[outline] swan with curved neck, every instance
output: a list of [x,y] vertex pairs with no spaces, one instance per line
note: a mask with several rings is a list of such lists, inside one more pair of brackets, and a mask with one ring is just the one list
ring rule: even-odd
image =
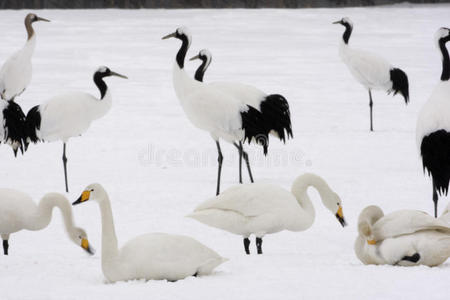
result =
[[111,282],[139,279],[176,281],[190,276],[205,275],[210,274],[215,268],[226,260],[212,250],[190,237],[160,233],[150,233],[138,236],[126,243],[123,247],[119,249],[113,219],[110,201],[107,193],[100,184],[92,184],[87,186],[77,201],[73,205],[84,203],[89,200],[95,200],[100,206],[102,225],[102,270],[105,277]]
[[31,198],[26,194],[16,190],[10,189],[0,189],[0,234],[3,240],[3,246],[4,254],[7,255],[9,246],[9,238],[11,234],[23,230],[38,231],[46,228],[49,224],[52,218],[53,208],[57,208],[61,211],[66,231],[71,241],[91,254],[95,253],[89,244],[86,232],[81,228],[75,226],[72,213],[72,209],[67,199],[63,195],[56,193],[47,193],[41,200],[37,206]]
[[28,147],[28,143],[32,142],[45,141],[49,142],[58,141],[63,141],[63,163],[66,193],[68,192],[67,169],[66,144],[70,138],[80,136],[90,128],[91,122],[104,116],[110,109],[112,105],[112,98],[109,89],[104,80],[105,77],[115,76],[127,79],[127,77],[112,71],[108,67],[102,66],[97,69],[93,76],[93,80],[100,92],[100,98],[84,92],[71,92],[59,95],[54,97],[42,104],[34,107],[27,113],[25,125],[27,138],[26,136],[27,143],[25,149]]
[[412,210],[401,210],[385,215],[379,206],[367,206],[360,214],[358,221],[358,236],[355,242],[354,248],[356,255],[363,264],[412,266],[419,265],[436,266],[445,262],[450,255],[450,225],[443,219],[436,219],[424,212]]
[[18,51],[5,61],[0,71],[0,94],[1,98],[8,101],[12,101],[25,90],[31,80],[32,74],[32,69],[31,58],[34,51],[36,39],[36,35],[32,25],[35,22],[40,21],[51,22],[48,20],[37,16],[37,15],[31,13],[26,16],[24,21],[27,34],[27,40],[23,48]]
[[286,230],[297,232],[306,230],[311,227],[315,219],[315,210],[307,191],[309,187],[315,188],[319,193],[323,204],[338,220],[342,226],[346,225],[343,213],[341,199],[328,185],[325,180],[314,174],[308,173],[298,177],[294,182],[290,192],[276,185],[263,183],[257,183],[234,186],[225,191],[218,196],[201,204],[188,216],[207,225],[214,227],[239,235],[243,236],[245,252],[250,255],[249,247],[250,243],[249,237],[252,233],[256,237],[257,254],[262,254],[262,239],[264,235]]
[[450,176],[450,150],[448,146],[450,141],[450,60],[448,51],[446,45],[450,40],[450,29],[442,27],[435,33],[435,42],[441,54],[442,62],[442,71],[440,80],[434,89],[429,99],[423,106],[419,114],[416,127],[416,134],[417,144],[422,160],[423,167],[432,178],[432,199],[434,206],[434,213],[436,218],[438,215],[438,205],[439,195],[447,195],[448,191]]
[[345,17],[340,20],[332,23],[339,24],[345,27],[340,44],[339,53],[343,61],[346,65],[355,79],[367,89],[369,94],[370,120],[370,131],[373,131],[373,111],[372,90],[381,90],[385,91],[389,94],[392,92],[394,96],[399,93],[403,96],[406,104],[409,102],[409,85],[408,78],[405,72],[400,69],[393,66],[383,58],[372,53],[351,48],[349,42],[353,28],[353,22],[348,18]]

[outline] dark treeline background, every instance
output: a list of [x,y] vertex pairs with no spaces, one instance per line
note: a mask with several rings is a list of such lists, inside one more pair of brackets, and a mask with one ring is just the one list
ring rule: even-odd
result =
[[[32,8],[36,9],[51,8],[146,8],[293,8],[316,7],[362,6],[379,5],[398,3],[406,1],[402,0],[395,1],[389,0],[0,0],[0,9],[13,9]],[[406,2],[417,3],[439,3],[450,2],[450,0],[410,0]]]

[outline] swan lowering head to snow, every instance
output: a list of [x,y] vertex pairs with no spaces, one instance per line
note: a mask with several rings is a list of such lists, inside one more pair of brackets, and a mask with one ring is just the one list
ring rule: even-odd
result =
[[80,197],[72,205],[76,205],[91,200],[97,201],[100,207],[102,222],[102,270],[105,277],[111,282],[139,279],[176,281],[190,276],[205,275],[209,274],[218,266],[227,260],[219,255],[214,251],[192,238],[185,236],[160,233],[149,233],[138,236],[126,243],[123,247],[119,249],[115,231],[110,201],[107,193],[100,184],[91,184],[85,188]]
[[48,193],[41,199],[38,205],[35,204],[31,197],[26,194],[16,190],[10,189],[0,189],[0,234],[2,238],[4,254],[8,256],[9,242],[10,234],[23,230],[37,231],[46,228],[49,224],[52,218],[52,212],[55,207],[60,209],[64,222],[65,227],[69,237],[75,244],[81,247],[90,254],[94,254],[94,251],[89,244],[85,230],[81,228],[75,227],[72,212],[72,208],[67,198],[60,194],[56,193]]
[[450,225],[444,220],[434,218],[424,212],[413,210],[402,210],[396,211],[385,216],[382,210],[377,206],[367,206],[360,214],[358,221],[358,236],[355,242],[354,249],[357,256],[363,264],[412,266],[419,265],[436,266],[445,262],[450,255]]
[[258,183],[239,185],[230,188],[219,195],[201,204],[188,216],[207,225],[215,227],[244,237],[245,253],[250,254],[249,247],[250,243],[249,236],[253,233],[256,237],[257,254],[262,254],[262,237],[267,234],[275,233],[283,230],[296,231],[304,231],[311,227],[315,218],[315,211],[307,192],[308,187],[312,186],[319,192],[323,205],[335,216],[342,226],[346,226],[340,197],[334,192],[322,178],[314,174],[307,173],[298,177],[294,182],[290,192],[276,185],[263,183]]

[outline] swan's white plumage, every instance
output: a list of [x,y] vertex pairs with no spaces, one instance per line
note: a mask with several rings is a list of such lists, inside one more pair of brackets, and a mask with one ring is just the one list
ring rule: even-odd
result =
[[9,100],[22,93],[31,81],[32,73],[32,69],[31,58],[34,51],[36,39],[36,35],[33,35],[26,43],[24,47],[15,53],[9,58],[5,62],[0,70],[0,93],[3,93],[2,98],[6,100]]
[[[82,246],[82,239],[87,239],[86,232],[81,228],[75,227],[71,207],[66,197],[57,193],[48,193],[36,204],[29,195],[15,189],[0,188],[0,234],[4,240],[8,240],[10,234],[23,230],[31,230],[33,231],[45,229],[51,221],[53,208],[58,208],[61,212],[63,218],[66,231],[72,241],[79,246]],[[89,248],[83,248],[87,251],[93,251]]]
[[188,216],[210,226],[218,228],[246,237],[253,233],[259,237],[284,230],[301,231],[308,229],[314,221],[315,214],[313,206],[307,194],[308,187],[313,186],[319,191],[324,205],[335,215],[341,204],[339,197],[331,190],[323,179],[313,174],[304,174],[294,181],[291,192],[273,184],[261,183],[245,184],[232,187],[226,190],[219,195],[201,204]]
[[105,276],[111,282],[139,279],[154,280],[160,280],[164,279],[172,281],[183,279],[189,276],[210,274],[216,267],[227,260],[199,242],[189,237],[162,233],[150,233],[141,235],[132,239],[119,249],[113,219],[109,198],[106,192],[100,184],[91,184],[84,190],[90,193],[89,199],[95,200],[99,203],[102,219],[102,269]]
[[40,105],[39,110],[41,117],[41,124],[40,129],[36,132],[39,138],[46,141],[54,141],[61,140],[65,143],[69,138],[78,136],[84,133],[89,127],[92,121],[102,117],[108,112],[112,105],[112,99],[108,89],[103,99],[99,99],[87,93],[81,92],[72,92],[59,95],[52,98],[46,102]]
[[[444,262],[450,255],[450,225],[445,223],[443,220],[436,219],[421,211],[405,210],[397,211],[384,216],[380,208],[373,206],[369,206],[361,212],[358,223],[359,233],[354,246],[355,252],[358,258],[365,264],[384,264],[408,266],[423,264],[421,265],[435,266]],[[420,254],[420,259],[416,262],[409,261],[404,259],[405,255],[410,257],[416,254]],[[372,245],[368,241],[373,241]]]

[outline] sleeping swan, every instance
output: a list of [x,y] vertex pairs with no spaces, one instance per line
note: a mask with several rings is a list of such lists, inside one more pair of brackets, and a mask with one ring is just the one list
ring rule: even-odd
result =
[[279,232],[283,230],[296,231],[304,231],[311,227],[315,218],[315,211],[307,192],[308,187],[312,186],[318,191],[325,207],[334,214],[342,226],[346,225],[343,214],[341,200],[322,178],[314,174],[309,173],[300,176],[295,180],[290,191],[276,185],[264,183],[241,184],[230,188],[219,195],[199,205],[188,217],[192,218],[207,225],[215,227],[244,237],[244,246],[246,254],[250,254],[249,247],[250,243],[249,236],[253,233],[256,237],[257,254],[262,254],[262,239],[264,235]]
[[368,206],[361,213],[358,220],[358,236],[355,242],[354,249],[357,256],[363,264],[374,264],[379,265],[384,264],[406,266],[424,265],[431,266],[436,266],[445,262],[450,255],[450,225],[442,220],[434,218],[424,212],[413,210],[400,210],[389,214],[385,216],[382,210],[377,206]]
[[46,228],[49,224],[52,218],[52,212],[55,207],[60,210],[64,221],[64,225],[67,233],[72,242],[81,247],[90,254],[94,254],[94,250],[89,245],[86,233],[82,228],[75,227],[72,212],[72,208],[67,198],[61,194],[55,193],[47,193],[41,200],[37,206],[30,196],[17,190],[2,188],[0,191],[0,232],[3,242],[4,255],[8,255],[9,243],[10,234],[23,230],[37,231]]
[[149,233],[133,238],[119,250],[109,197],[103,187],[99,184],[90,184],[73,205],[83,203],[91,199],[97,201],[100,207],[102,222],[102,270],[105,277],[111,282],[139,279],[176,281],[191,276],[210,274],[216,267],[227,260],[199,242],[187,236],[173,235],[162,233]]

